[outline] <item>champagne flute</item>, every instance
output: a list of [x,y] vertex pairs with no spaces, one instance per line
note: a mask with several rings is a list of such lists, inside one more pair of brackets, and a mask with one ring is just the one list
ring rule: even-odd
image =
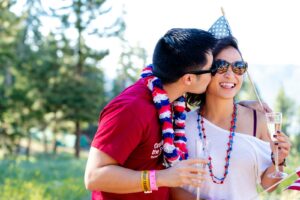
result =
[[[266,117],[267,121],[268,131],[273,142],[276,142],[274,135],[276,135],[277,131],[281,131],[282,117],[282,113],[280,112],[273,112],[269,113],[266,113]],[[278,146],[275,146],[274,160],[275,162],[275,172],[272,173],[268,175],[270,178],[274,178],[276,179],[280,178],[284,178],[288,175],[286,173],[282,172],[279,171],[278,166]]]
[[[208,160],[209,154],[209,144],[210,144],[208,140],[203,141],[205,140],[196,139],[195,142],[195,157],[198,158],[206,160]],[[197,187],[197,193],[196,200],[200,200],[200,187]],[[204,169],[206,165],[207,164],[200,164],[198,165],[199,169]]]

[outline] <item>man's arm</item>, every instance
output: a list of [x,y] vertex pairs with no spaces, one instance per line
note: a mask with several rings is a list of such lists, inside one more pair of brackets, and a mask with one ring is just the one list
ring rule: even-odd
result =
[[266,103],[262,102],[262,106],[259,102],[260,101],[254,100],[244,100],[239,102],[238,103],[238,104],[258,111],[264,113],[272,112],[272,110]]
[[141,187],[138,180],[140,179],[139,173],[135,173],[135,171],[120,167],[116,161],[109,156],[103,152],[93,147],[91,147],[86,167],[85,174],[85,184],[86,188],[92,191],[96,190],[100,190],[102,191],[120,193],[139,192],[141,191]]
[[[117,162],[107,154],[93,147],[91,147],[86,167],[85,176],[85,185],[88,190],[95,191],[101,191],[115,193],[127,193],[142,192],[143,190],[141,184],[141,171],[136,171],[119,166]],[[196,187],[198,186],[198,182],[204,179],[195,173],[200,171],[194,164],[198,164],[207,162],[202,160],[196,159],[191,159],[189,160],[181,161],[174,166],[167,169],[161,170],[156,170],[156,176],[157,186],[160,187],[164,186],[169,187],[175,187],[185,185],[192,185]],[[200,173],[205,173],[205,171],[201,169]]]

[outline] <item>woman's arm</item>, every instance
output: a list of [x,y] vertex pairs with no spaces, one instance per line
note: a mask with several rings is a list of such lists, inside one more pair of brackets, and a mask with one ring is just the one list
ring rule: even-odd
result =
[[[270,142],[273,153],[276,147],[277,149],[278,147],[278,163],[283,163],[284,161],[288,156],[290,151],[291,145],[291,144],[288,137],[283,133],[279,131],[276,135],[276,142],[273,142],[270,137],[270,135],[268,131],[264,114],[260,113],[259,113],[258,117],[259,125],[259,138],[264,141],[269,142]],[[269,174],[275,171],[275,167],[276,166],[272,165],[271,166],[267,168],[261,177],[261,184],[264,189],[266,189],[270,187],[280,180],[280,179],[269,178],[268,175]],[[279,166],[279,170],[282,171],[284,170],[284,166]],[[268,191],[270,192],[276,189],[277,185],[269,190]]]

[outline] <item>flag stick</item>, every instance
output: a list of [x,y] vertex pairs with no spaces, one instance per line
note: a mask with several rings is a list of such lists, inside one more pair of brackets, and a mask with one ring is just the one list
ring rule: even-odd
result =
[[[248,72],[246,72],[248,76],[248,78],[250,82],[250,84],[252,88],[259,103],[263,112],[264,112],[264,114],[266,113],[260,97],[259,96],[259,95],[253,81],[252,80],[252,79],[248,70],[246,71]],[[223,16],[225,17],[225,12],[223,7],[221,5],[221,11]],[[228,28],[229,30],[230,28],[228,24]],[[230,31],[232,35],[232,31],[230,30]],[[242,56],[242,60],[244,60],[243,58]]]
[[221,7],[221,11],[223,16],[225,16],[225,12],[222,6]]
[[261,98],[260,98],[256,88],[254,84],[250,75],[249,71],[247,69],[247,72],[246,72],[251,85],[253,90],[255,93],[257,100],[258,100],[263,112],[266,113],[262,103]]

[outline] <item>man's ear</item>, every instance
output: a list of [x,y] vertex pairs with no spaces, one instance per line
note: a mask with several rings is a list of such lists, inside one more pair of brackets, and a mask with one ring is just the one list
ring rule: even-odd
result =
[[191,85],[194,78],[192,74],[186,74],[181,77],[182,83],[184,83],[184,85],[189,86]]

